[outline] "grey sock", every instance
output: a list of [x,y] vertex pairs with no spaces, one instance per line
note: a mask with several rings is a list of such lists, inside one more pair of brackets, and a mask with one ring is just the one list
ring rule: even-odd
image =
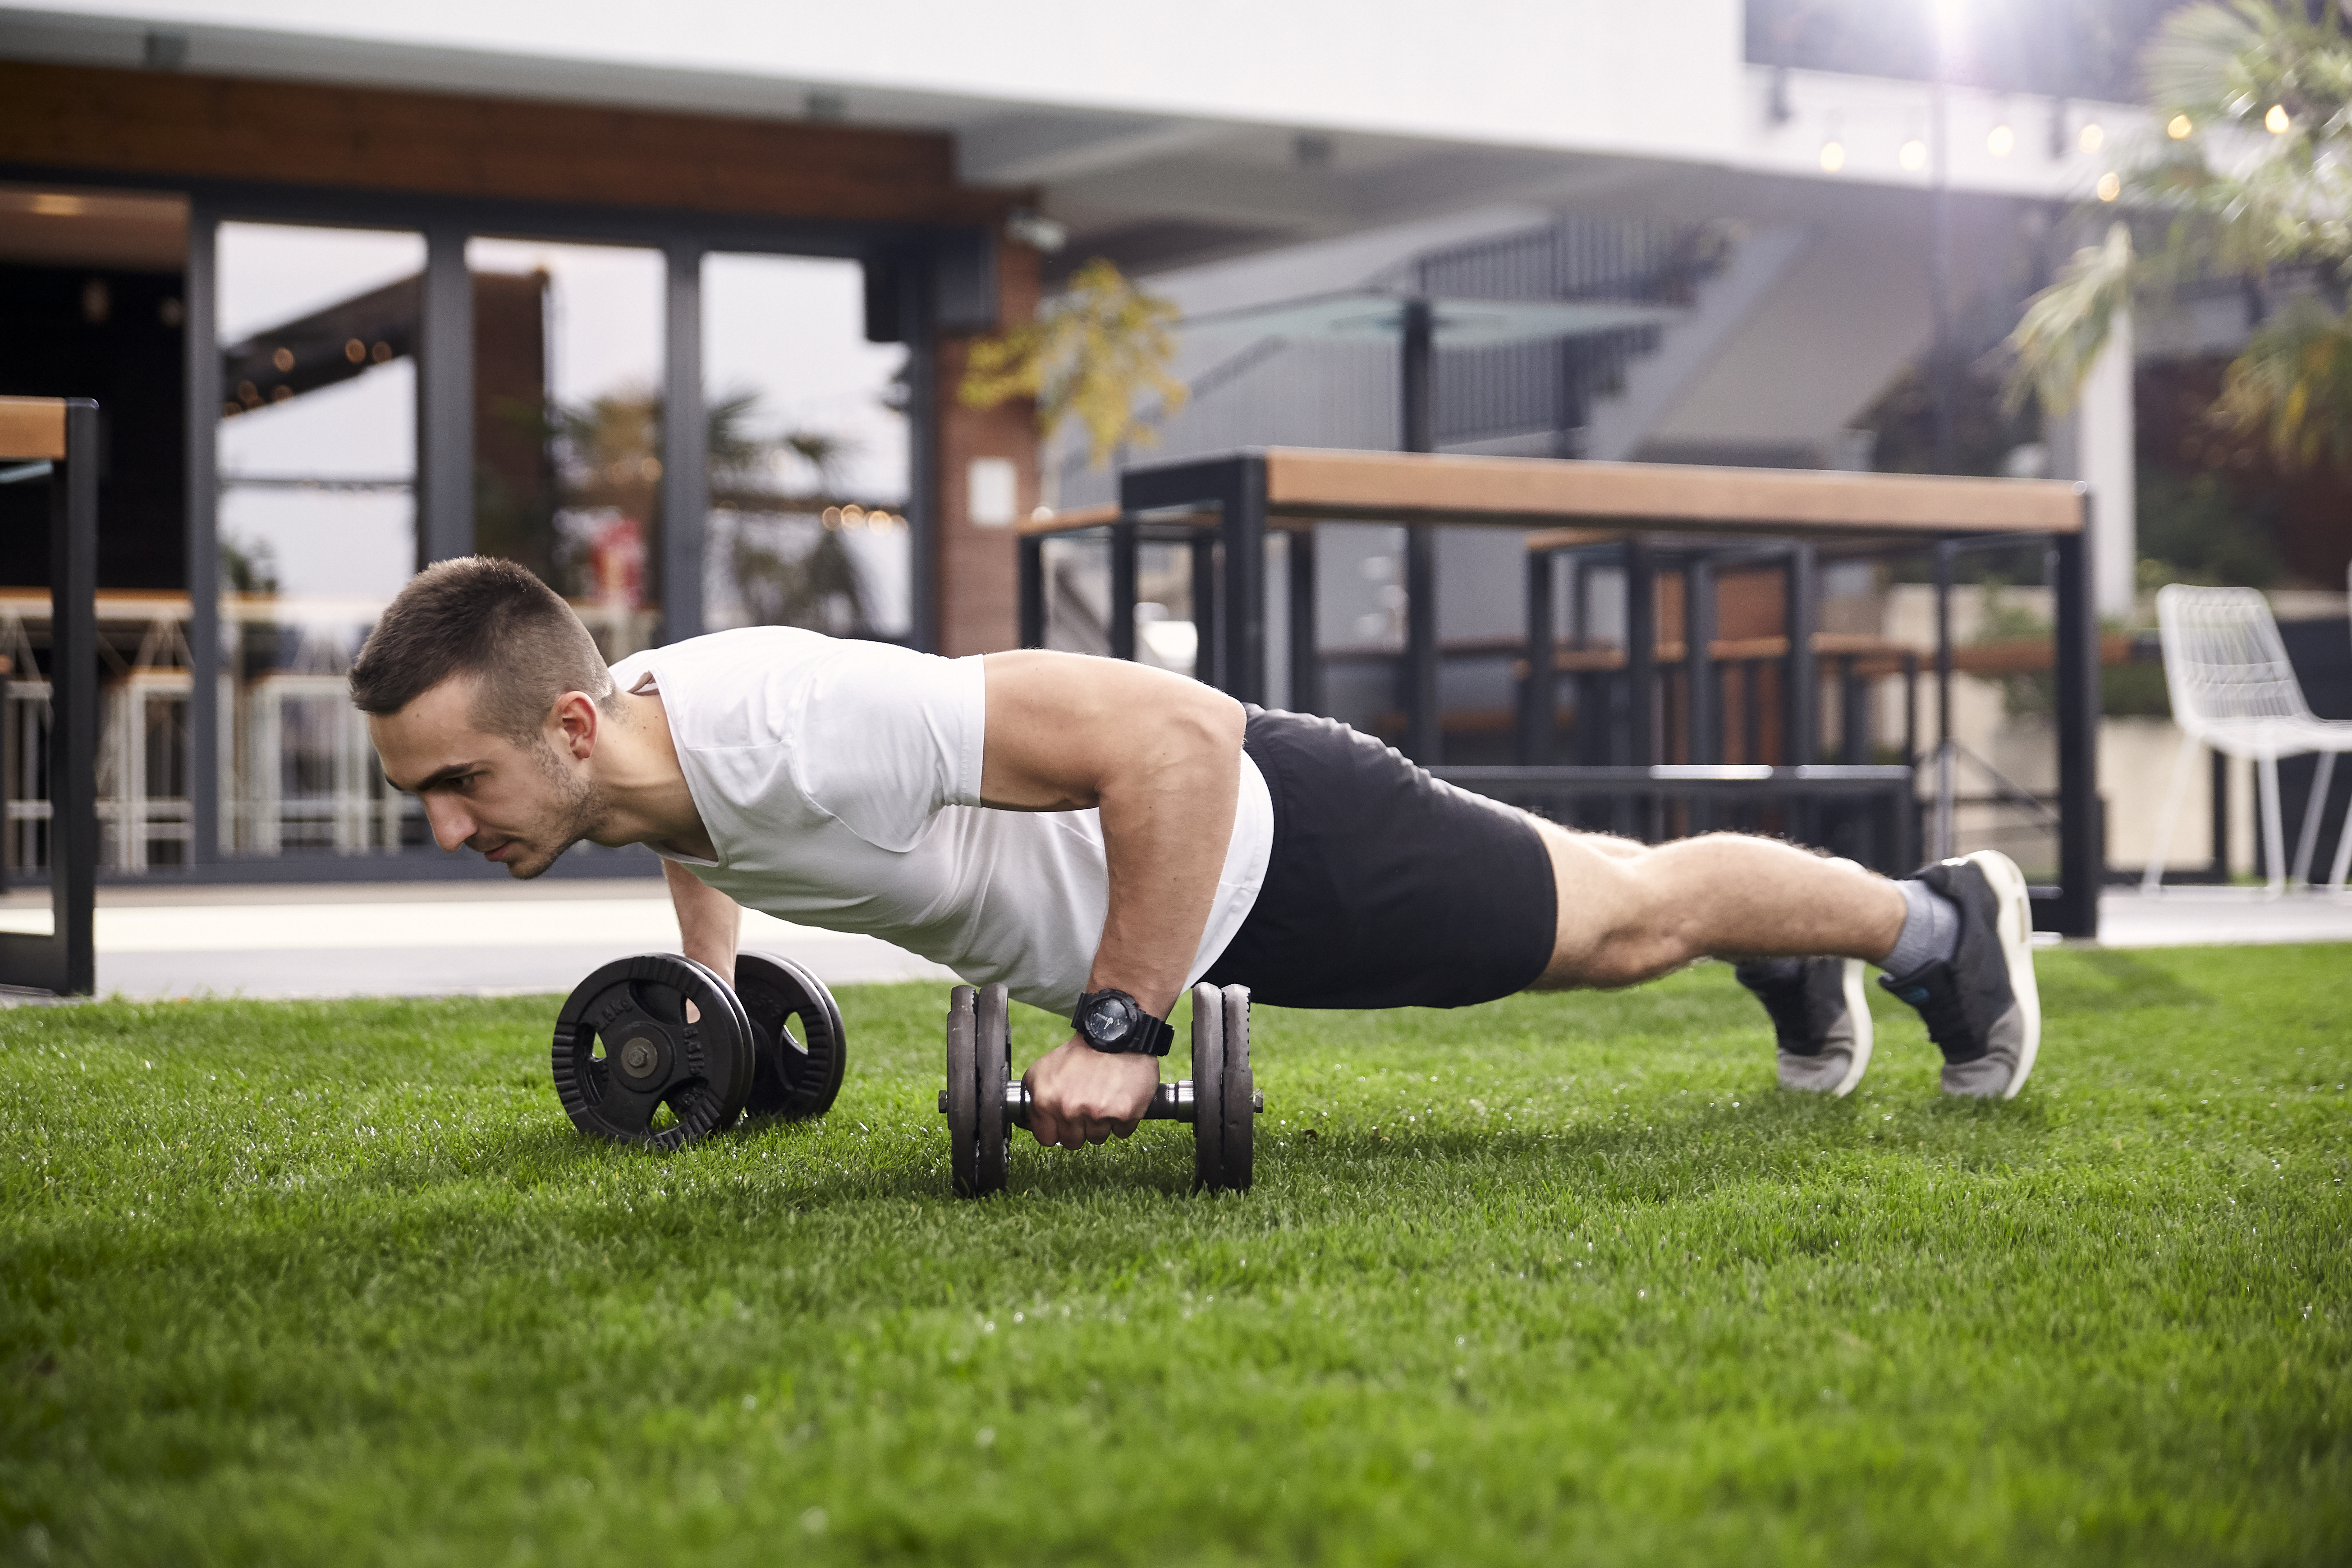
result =
[[1803,960],[1790,957],[1777,958],[1751,958],[1739,960],[1736,967],[1738,975],[1744,983],[1784,984],[1797,978],[1801,972]]
[[1898,978],[1914,973],[1930,961],[1949,960],[1955,955],[1959,933],[1959,920],[1957,906],[1919,879],[1901,880],[1895,884],[1905,896],[1907,907],[1906,918],[1894,947],[1879,963],[1887,973]]

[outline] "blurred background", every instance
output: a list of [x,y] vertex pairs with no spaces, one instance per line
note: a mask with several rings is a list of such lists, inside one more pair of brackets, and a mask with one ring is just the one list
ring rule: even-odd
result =
[[[1433,444],[1469,454],[2084,479],[2095,490],[2100,611],[2117,633],[2145,632],[2161,583],[2233,583],[2266,591],[2320,711],[2352,714],[2347,476],[2333,445],[2216,413],[2235,366],[2294,309],[2341,312],[2335,254],[2168,247],[2166,171],[2192,148],[2223,172],[2296,144],[2326,163],[2317,100],[2177,108],[2148,54],[2191,8],[2155,0],[1464,0],[1438,14],[1411,5],[1064,6],[511,4],[299,12],[258,0],[0,6],[0,394],[94,396],[102,405],[103,876],[118,887],[482,876],[431,847],[415,806],[384,786],[341,682],[376,611],[423,563],[477,551],[522,561],[572,601],[611,656],[726,626],[779,623],[963,654],[1014,645],[1014,535],[1024,519],[1110,500],[1121,465],[1254,445],[1400,447],[1397,342],[1356,304],[1419,298],[1491,306],[1492,329],[1437,344]],[[1971,554],[1953,609],[1969,661],[1952,719],[1990,778],[1962,810],[1962,837],[2047,859],[2045,814],[2017,801],[2052,785],[2046,574],[2039,551]],[[1092,266],[1168,327],[1109,440],[1022,388],[975,397],[971,357],[1069,308],[1071,282]],[[1457,529],[1439,541],[1444,760],[1505,760],[1525,613],[1517,534]],[[5,868],[21,883],[44,875],[47,562],[41,487],[0,485],[0,655],[7,658]],[[1318,592],[1328,711],[1394,736],[1406,609],[1402,529],[1351,522],[1320,530]],[[2123,637],[2107,672],[2101,743],[2107,861],[2143,864],[2178,738],[2151,645]],[[1916,648],[1931,640],[1926,556],[1831,564],[1823,629]],[[1901,762],[1919,697],[1894,660],[1825,710],[1825,752]],[[2221,875],[2258,868],[2251,788],[2200,773],[2172,858]],[[2137,248],[2071,362],[2020,325],[2122,222]],[[1048,645],[1108,651],[1103,552],[1078,540],[1048,547]],[[1143,561],[1139,657],[1192,669],[1191,573],[1171,547]],[[1623,635],[1605,567],[1559,616],[1588,645]],[[2289,0],[2260,9],[2315,59],[2341,31],[2330,6]],[[1726,574],[1720,635],[1759,635],[1766,600]],[[648,856],[583,849],[561,875],[648,876]]]

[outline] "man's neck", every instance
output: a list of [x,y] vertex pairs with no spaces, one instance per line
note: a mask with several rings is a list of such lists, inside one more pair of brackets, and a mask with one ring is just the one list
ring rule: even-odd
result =
[[594,756],[594,779],[607,808],[604,826],[593,841],[607,845],[639,843],[693,858],[715,859],[719,857],[687,784],[659,694],[651,692],[621,694],[616,721],[604,727]]

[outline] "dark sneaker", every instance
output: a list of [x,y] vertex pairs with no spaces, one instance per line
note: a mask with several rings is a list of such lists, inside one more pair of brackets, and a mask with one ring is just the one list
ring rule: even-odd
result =
[[1779,1083],[1783,1089],[1845,1096],[1859,1083],[1867,1067],[1873,1047],[1872,1023],[1863,985],[1864,967],[1860,960],[1818,957],[1800,960],[1748,961],[1735,966],[1735,976],[1758,996],[1773,1021],[1778,1039]]
[[1907,976],[1882,976],[1881,984],[1920,1011],[1929,1034],[1946,1058],[1940,1081],[1945,1093],[1978,1098],[2013,1099],[2029,1078],[2037,1057],[2041,1018],[2030,941],[2032,926],[2028,889],[2021,872],[2008,856],[1987,850],[1929,866],[1920,879],[1956,905],[1961,917],[1958,946],[1952,961],[1933,960]]

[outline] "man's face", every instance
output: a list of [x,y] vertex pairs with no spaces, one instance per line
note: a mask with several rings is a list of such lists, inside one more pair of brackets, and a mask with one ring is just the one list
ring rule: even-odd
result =
[[473,720],[474,681],[455,677],[430,689],[395,714],[369,717],[370,731],[386,776],[396,786],[422,799],[436,841],[444,850],[468,847],[506,867],[516,879],[535,878],[546,870],[570,845],[592,834],[604,816],[604,804],[582,756],[572,754],[573,735],[552,722],[533,745],[526,745],[478,730]]

